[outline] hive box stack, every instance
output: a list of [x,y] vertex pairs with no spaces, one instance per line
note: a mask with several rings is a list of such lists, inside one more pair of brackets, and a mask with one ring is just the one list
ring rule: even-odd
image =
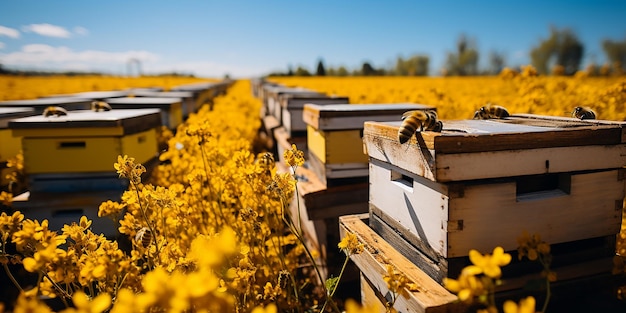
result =
[[24,157],[24,170],[28,179],[29,191],[14,198],[13,207],[23,212],[28,219],[48,219],[51,229],[60,229],[64,224],[77,221],[83,214],[94,221],[93,230],[113,237],[117,232],[111,220],[97,217],[98,208],[101,202],[111,199],[117,201],[129,183],[119,178],[113,165],[117,160],[118,155],[128,155],[149,169],[151,163],[157,160],[158,151],[156,133],[161,124],[160,109],[131,109],[98,112],[87,110],[70,111],[66,116],[31,116],[8,121],[13,136],[21,137]]
[[320,105],[306,103],[303,108],[303,120],[307,126],[308,153],[306,155],[307,163],[296,173],[299,177],[297,198],[292,207],[295,215],[299,211],[305,231],[320,250],[322,256],[329,265],[329,272],[335,276],[339,272],[333,266],[342,264],[344,256],[337,247],[339,240],[339,231],[338,220],[339,216],[368,212],[368,156],[364,153],[362,135],[364,122],[376,120],[381,121],[399,120],[404,112],[411,110],[435,109],[433,107],[416,104],[334,104]]
[[281,159],[285,149],[290,149],[292,144],[295,144],[298,148],[306,154],[308,153],[307,144],[307,133],[306,124],[303,119],[303,109],[305,104],[327,105],[330,104],[349,104],[349,97],[328,96],[323,94],[293,93],[287,93],[279,96],[279,102],[281,109],[280,119],[282,126],[274,129],[274,137],[277,143],[278,154]]
[[195,112],[195,106],[196,106],[194,98],[193,93],[188,91],[135,91],[131,94],[135,97],[165,98],[180,98],[182,101],[182,121],[186,120],[191,113]]
[[369,226],[433,279],[441,284],[445,277],[456,278],[469,261],[467,257],[471,248],[489,254],[498,245],[513,254],[513,263],[503,268],[503,283],[497,291],[518,291],[532,278],[538,278],[541,268],[531,261],[519,261],[516,255],[517,239],[525,230],[530,234],[539,234],[552,248],[553,261],[551,267],[557,274],[557,284],[573,283],[594,278],[611,277],[612,259],[615,254],[615,239],[621,226],[624,195],[624,166],[626,162],[625,132],[623,123],[528,115],[515,115],[507,119],[445,121],[442,133],[422,132],[403,145],[398,140],[399,122],[366,122],[364,130],[364,141],[369,158],[370,206]]
[[263,99],[264,106],[261,113],[262,123],[262,127],[261,132],[263,133],[262,137],[268,137],[268,150],[280,156],[278,145],[275,136],[275,131],[281,127],[281,122],[282,108],[280,102],[282,97],[286,95],[298,95],[302,97],[318,97],[323,96],[323,94],[309,89],[301,88],[287,87],[280,85],[267,84],[269,85],[264,86]]
[[[29,116],[34,114],[34,109],[25,107],[0,107],[0,186],[1,190],[6,191],[8,190],[9,180],[5,177],[14,171],[14,168],[7,167],[7,161],[20,153],[22,149],[21,143],[21,139],[12,136],[11,131],[8,127],[9,120]],[[12,189],[13,192],[16,189]]]
[[110,105],[113,110],[124,109],[132,109],[157,108],[161,110],[161,124],[173,131],[183,122],[183,112],[182,107],[183,99],[174,97],[124,97],[122,98],[117,98],[107,99],[106,102]]

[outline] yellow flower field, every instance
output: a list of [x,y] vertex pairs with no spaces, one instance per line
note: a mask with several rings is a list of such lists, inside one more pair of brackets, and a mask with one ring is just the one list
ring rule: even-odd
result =
[[[41,299],[53,297],[64,305],[62,312],[337,312],[344,309],[331,297],[340,285],[337,279],[324,283],[319,280],[315,260],[318,251],[309,251],[304,243],[303,234],[287,210],[296,188],[295,179],[290,173],[277,173],[275,162],[277,156],[253,150],[259,127],[260,100],[252,97],[249,80],[240,80],[230,87],[226,95],[218,96],[211,107],[206,105],[187,119],[168,140],[168,150],[160,155],[160,163],[147,181],[141,178],[145,168],[130,156],[121,156],[110,168],[131,183],[119,201],[108,201],[100,204],[99,215],[119,222],[120,237],[115,240],[90,232],[93,221],[83,218],[57,232],[49,229],[47,221],[33,221],[18,212],[0,214],[0,264],[12,279],[6,283],[22,291],[16,303],[3,305],[16,311],[52,311]],[[521,74],[504,74],[499,77],[397,78],[354,77],[346,78],[270,78],[289,86],[301,86],[332,94],[350,97],[351,103],[381,103],[414,102],[436,105],[442,119],[471,118],[477,108],[489,102],[505,106],[513,113],[534,113],[567,116],[576,105],[592,106],[602,119],[626,120],[626,78],[573,78],[536,76],[530,70]],[[155,86],[168,87],[201,80],[178,81],[173,78],[150,80],[142,78],[89,78],[73,77],[64,83],[62,78],[21,78],[0,76],[0,95],[6,99],[25,99],[49,94]],[[511,260],[495,246],[493,257],[472,252],[472,262],[488,276],[499,277],[498,271]],[[415,283],[389,267],[385,280],[394,293],[391,297],[395,300],[405,287]],[[361,253],[363,249],[356,236],[347,235],[337,248],[349,255]],[[285,154],[292,169],[303,164],[302,153],[294,148]],[[22,266],[36,283],[25,284],[8,269]],[[344,307],[348,312],[373,311],[348,301]],[[626,255],[626,230],[622,230],[618,251]]]

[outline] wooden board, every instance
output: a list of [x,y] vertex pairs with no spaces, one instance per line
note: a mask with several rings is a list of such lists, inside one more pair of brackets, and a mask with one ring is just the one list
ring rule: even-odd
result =
[[307,157],[307,163],[305,163],[312,172],[328,187],[353,184],[367,182],[368,178],[368,163],[352,163],[330,164],[325,164],[313,153],[309,150]]
[[411,233],[442,257],[448,258],[467,255],[471,248],[485,252],[499,245],[509,251],[517,247],[516,239],[525,230],[531,233],[538,233],[550,244],[573,241],[616,234],[620,231],[624,185],[623,172],[618,170],[572,173],[557,183],[568,186],[528,193],[518,191],[517,186],[521,185],[522,180],[493,180],[448,184],[436,183],[395,166],[373,159],[370,163],[370,203],[388,215],[401,226],[398,231]]
[[[411,172],[435,181],[443,182],[551,173],[618,168],[626,165],[626,145],[621,143],[621,128],[616,125],[586,126],[562,128],[554,128],[476,120],[445,122],[443,133],[421,132],[405,144],[399,144],[398,137],[399,122],[391,123],[365,122],[363,139],[368,155],[372,158],[394,164]],[[446,127],[462,127],[471,134],[452,131]]]
[[110,105],[113,110],[124,109],[134,109],[157,108],[161,110],[161,124],[173,130],[174,129],[183,122],[183,117],[182,98],[166,97],[125,97],[121,98],[108,99],[106,102]]
[[281,102],[282,110],[281,119],[282,123],[290,134],[297,132],[306,131],[306,124],[303,119],[303,108],[305,104],[327,105],[332,104],[349,104],[349,97],[317,96],[303,96],[295,94],[288,94],[283,97]]
[[339,218],[341,238],[345,237],[348,232],[356,235],[360,243],[364,244],[364,253],[351,256],[351,260],[357,265],[363,275],[370,281],[373,289],[385,296],[389,291],[383,278],[387,272],[386,265],[391,265],[398,271],[406,275],[409,280],[416,284],[417,289],[413,291],[407,290],[406,294],[399,297],[394,307],[400,312],[461,312],[463,308],[457,302],[457,297],[452,294],[422,271],[414,264],[396,250],[370,228],[363,220],[368,215],[350,215]]
[[83,99],[75,97],[63,96],[65,97],[45,98],[36,99],[28,100],[22,100],[0,101],[0,107],[9,108],[24,107],[28,107],[33,109],[36,114],[40,114],[49,106],[58,106],[63,108],[67,110],[85,110],[90,109],[91,104],[91,100],[87,99]]
[[8,121],[13,119],[35,115],[34,109],[30,107],[0,107],[0,129],[4,129],[8,128]]
[[[129,110],[115,110],[100,112],[96,112],[89,110],[70,111],[67,116],[55,116],[45,117],[40,115],[27,117],[11,120],[8,127],[12,129],[15,136],[34,137],[83,136],[105,136],[131,134],[141,132],[161,126],[160,109],[131,109]],[[93,133],[89,134],[92,129]]]
[[401,120],[402,114],[410,110],[436,110],[436,107],[421,104],[405,103],[396,103],[392,104],[345,104],[327,105],[305,104],[303,111],[303,121],[317,130],[334,130],[363,129],[365,121],[379,121],[381,122]]

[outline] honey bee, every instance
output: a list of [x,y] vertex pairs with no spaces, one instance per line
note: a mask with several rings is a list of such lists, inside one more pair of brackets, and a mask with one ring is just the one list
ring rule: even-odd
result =
[[103,111],[109,111],[111,110],[111,106],[107,103],[103,101],[93,101],[91,104],[91,109],[96,112]]
[[148,227],[142,227],[137,233],[135,237],[135,241],[145,247],[149,246],[152,240],[152,233]]
[[591,119],[596,119],[596,115],[594,111],[591,108],[578,106],[579,107],[575,107],[573,113],[572,111],[572,116],[576,118],[578,118],[582,120]]
[[56,106],[49,106],[43,111],[43,115],[44,117],[55,116],[64,116],[68,114],[66,110],[64,108]]
[[398,132],[398,138],[400,143],[403,144],[409,140],[418,130],[422,131],[426,130],[430,131],[441,132],[443,125],[441,121],[437,120],[437,115],[435,111],[412,110],[405,112],[402,116],[402,123]]
[[473,119],[477,119],[481,120],[488,119],[500,119],[505,118],[510,116],[509,112],[505,107],[497,105],[491,104],[487,104],[475,112]]

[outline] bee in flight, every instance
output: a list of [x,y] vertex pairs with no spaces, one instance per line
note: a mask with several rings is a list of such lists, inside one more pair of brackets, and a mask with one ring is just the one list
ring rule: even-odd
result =
[[437,115],[435,111],[431,110],[427,111],[419,110],[406,111],[402,116],[402,122],[398,132],[398,138],[400,143],[403,144],[409,140],[418,130],[422,131],[426,130],[430,131],[441,132],[443,125],[441,121],[437,120]]
[[135,241],[140,244],[144,247],[146,247],[151,243],[152,239],[152,233],[148,227],[142,227],[137,233],[135,237]]
[[57,116],[64,116],[68,114],[66,110],[64,108],[56,106],[49,106],[43,111],[43,115],[44,117]]
[[572,117],[578,118],[582,120],[591,119],[596,119],[596,115],[594,111],[591,108],[578,106],[579,107],[575,107],[573,112],[572,113]]
[[96,112],[103,111],[109,111],[111,110],[111,106],[106,102],[102,101],[93,101],[91,104],[91,109]]
[[473,119],[477,119],[481,120],[488,119],[500,119],[505,118],[510,116],[509,112],[505,107],[497,105],[491,104],[487,104],[475,112]]

